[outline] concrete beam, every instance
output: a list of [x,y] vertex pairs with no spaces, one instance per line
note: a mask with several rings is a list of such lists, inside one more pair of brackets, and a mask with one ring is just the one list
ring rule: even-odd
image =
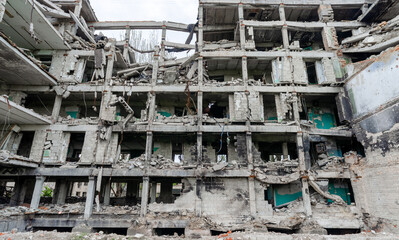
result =
[[258,5],[280,5],[281,3],[285,5],[290,5],[297,6],[295,5],[304,6],[317,6],[323,4],[327,4],[335,6],[344,6],[353,7],[353,5],[359,5],[359,7],[366,3],[370,4],[374,2],[373,0],[353,0],[349,1],[343,0],[255,0],[257,1],[251,0],[201,0],[201,2],[204,6],[209,5],[232,5],[241,3],[245,5],[257,6]]
[[166,29],[176,31],[189,32],[188,30],[188,26],[187,24],[171,22],[167,21],[166,22],[158,21],[101,21],[99,22],[92,22],[88,23],[88,27],[92,27],[96,30],[126,30],[126,28],[133,29],[159,30],[161,30],[163,26],[166,26]]
[[321,31],[325,27],[334,27],[337,29],[357,29],[360,27],[364,27],[368,25],[361,22],[354,21],[342,22],[329,22],[325,23],[321,22],[305,22],[285,21],[287,22],[281,21],[260,21],[246,20],[242,22],[246,26],[251,26],[255,29],[270,30],[277,29],[281,29],[286,24],[288,30],[311,31]]
[[202,57],[207,58],[237,58],[245,56],[249,58],[266,59],[272,60],[279,57],[300,57],[308,59],[321,59],[325,57],[329,58],[334,57],[334,54],[329,52],[321,51],[296,52],[288,52],[278,51],[274,52],[256,51],[215,51],[211,52],[201,52]]

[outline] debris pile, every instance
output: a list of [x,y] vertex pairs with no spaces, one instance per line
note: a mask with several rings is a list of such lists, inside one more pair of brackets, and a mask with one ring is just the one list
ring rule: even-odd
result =
[[[343,40],[342,45],[346,48],[350,48],[347,50],[353,49],[357,49],[370,48],[385,43],[389,40],[391,41],[399,36],[399,16],[394,18],[387,22],[385,21],[378,24],[373,24],[370,28],[363,27],[359,28],[353,36]],[[395,46],[395,43],[391,44]],[[396,43],[399,42],[397,39]]]
[[179,117],[175,115],[173,115],[169,117],[167,117],[159,113],[156,114],[155,123],[153,124],[156,124],[156,122],[168,124],[175,124],[192,125],[196,125],[197,123],[197,116],[195,115],[187,115]]
[[[161,155],[157,154],[159,155],[153,155],[150,162],[148,163],[149,167],[151,167],[159,169],[165,169],[180,168],[184,165],[184,161],[178,163]],[[137,169],[144,169],[145,167],[146,161],[145,156],[143,153],[142,155],[133,159],[127,160],[123,160],[119,161],[116,167],[120,168]]]

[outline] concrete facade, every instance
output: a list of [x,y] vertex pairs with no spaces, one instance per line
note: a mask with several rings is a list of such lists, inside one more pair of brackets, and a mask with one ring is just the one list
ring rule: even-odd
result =
[[[287,1],[274,0],[238,1],[200,0],[197,24],[146,21],[104,22],[98,20],[88,0],[66,1],[41,0],[18,5],[12,1],[0,1],[0,59],[7,64],[1,69],[0,123],[4,125],[0,138],[0,231],[39,229],[89,232],[102,231],[126,234],[163,235],[184,234],[189,238],[214,235],[231,231],[271,231],[288,233],[344,234],[370,230],[397,233],[399,210],[397,201],[399,154],[399,84],[396,78],[398,69],[397,4],[371,0]],[[161,45],[146,50],[133,48],[131,32],[144,29],[162,31]],[[198,36],[195,43],[189,38],[178,43],[165,41],[169,31],[178,31]],[[100,34],[101,30],[124,30],[125,39],[112,39]],[[192,56],[180,59],[169,58],[167,53],[191,50]],[[153,62],[136,62],[136,54],[151,54]],[[28,35],[9,25],[24,27],[35,26]],[[25,22],[10,17],[9,11],[16,11]],[[29,20],[30,11],[37,17]]]

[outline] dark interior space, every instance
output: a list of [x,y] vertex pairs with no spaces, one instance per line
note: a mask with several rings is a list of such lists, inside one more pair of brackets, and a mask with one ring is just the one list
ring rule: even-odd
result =
[[180,236],[184,235],[185,233],[185,228],[154,228],[154,231],[155,235],[160,236],[174,236],[176,234]]
[[127,235],[127,228],[93,228],[93,231],[98,232],[102,231],[105,234],[114,234],[123,235]]
[[34,133],[33,131],[31,132],[22,132],[23,135],[18,149],[17,154],[18,155],[29,158],[30,153],[33,142],[34,137]]

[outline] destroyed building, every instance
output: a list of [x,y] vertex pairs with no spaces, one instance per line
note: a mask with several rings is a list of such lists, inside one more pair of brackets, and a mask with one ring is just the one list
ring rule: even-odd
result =
[[[198,23],[185,23],[145,21],[105,22],[97,18],[88,0],[0,0],[0,120],[1,126],[0,149],[0,232],[17,230],[100,231],[108,233],[157,235],[180,234],[190,238],[215,235],[229,231],[269,231],[289,233],[347,234],[366,230],[396,232],[399,215],[398,189],[399,155],[399,28],[399,2],[390,0],[199,0]],[[136,49],[129,40],[131,32],[145,29],[162,31],[161,44],[151,49]],[[167,41],[165,36],[172,31],[186,32],[189,37],[177,43]],[[113,39],[99,33],[108,30],[125,31],[125,39]],[[193,54],[185,58],[169,58],[167,52],[192,50]],[[135,60],[135,54],[153,54],[154,62],[142,63]]]

